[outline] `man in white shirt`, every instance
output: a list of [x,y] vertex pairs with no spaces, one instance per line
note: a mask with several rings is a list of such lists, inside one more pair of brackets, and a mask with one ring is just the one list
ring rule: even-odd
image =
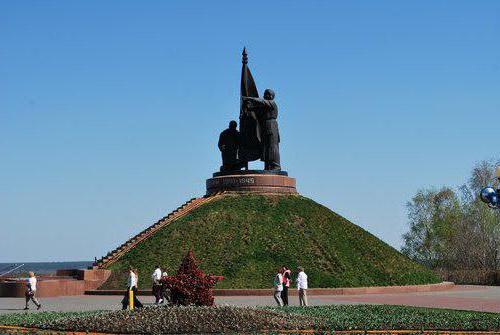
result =
[[152,292],[155,297],[155,303],[157,304],[161,303],[163,299],[161,297],[161,285],[160,281],[162,277],[162,272],[159,265],[157,265],[152,275]]
[[138,280],[137,276],[134,271],[135,270],[131,268],[130,270],[129,268],[129,275],[127,283],[128,290],[137,290]]
[[297,282],[297,288],[299,292],[299,300],[300,306],[308,306],[307,297],[308,282],[307,277],[302,267],[298,267],[297,269],[298,273]]
[[138,289],[138,275],[137,270],[131,267],[129,269],[129,275],[127,283],[127,290],[123,299],[122,300],[122,306],[125,311],[129,305],[129,298],[130,296],[129,291],[133,291],[134,308],[142,308],[143,304],[139,301],[137,297]]
[[24,310],[28,310],[29,309],[28,304],[30,300],[37,306],[37,310],[41,308],[41,305],[35,297],[36,291],[37,280],[33,272],[29,272],[29,277],[27,283],[27,288],[25,293],[26,303]]

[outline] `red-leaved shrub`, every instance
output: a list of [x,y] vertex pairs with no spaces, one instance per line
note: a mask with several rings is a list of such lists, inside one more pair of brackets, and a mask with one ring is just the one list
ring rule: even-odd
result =
[[219,276],[207,275],[197,266],[197,261],[194,256],[193,251],[189,250],[187,254],[183,259],[179,268],[176,274],[162,279],[162,283],[164,287],[170,290],[171,296],[171,303],[175,305],[181,305],[214,306],[213,286],[224,277]]

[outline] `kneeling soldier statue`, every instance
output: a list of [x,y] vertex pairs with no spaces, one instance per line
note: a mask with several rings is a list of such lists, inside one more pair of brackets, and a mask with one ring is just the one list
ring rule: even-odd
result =
[[238,159],[238,152],[240,144],[240,135],[237,129],[237,125],[236,121],[231,121],[229,124],[229,128],[220,133],[218,145],[222,155],[222,165],[220,169],[221,172],[226,171],[238,170],[241,169],[240,165],[241,165]]

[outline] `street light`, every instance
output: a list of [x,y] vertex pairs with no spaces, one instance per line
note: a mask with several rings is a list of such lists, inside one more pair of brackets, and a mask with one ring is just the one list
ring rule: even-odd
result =
[[482,201],[486,203],[490,208],[493,208],[500,209],[500,165],[496,167],[496,177],[499,181],[496,192],[493,187],[489,186],[482,189],[480,193],[480,197]]

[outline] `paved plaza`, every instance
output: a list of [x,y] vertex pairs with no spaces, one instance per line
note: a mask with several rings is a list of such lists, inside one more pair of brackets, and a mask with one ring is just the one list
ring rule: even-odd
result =
[[[500,287],[478,286],[459,286],[448,290],[437,292],[384,294],[342,295],[309,296],[310,305],[351,304],[386,304],[456,309],[495,312],[500,312]],[[121,296],[67,296],[69,297],[39,298],[43,305],[42,311],[75,311],[98,310],[116,310],[121,308]],[[220,305],[225,304],[243,306],[271,306],[275,304],[271,296],[234,296],[232,297],[216,297],[216,304]],[[0,314],[18,312],[22,311],[24,304],[24,298],[0,298]],[[140,296],[140,300],[147,305],[152,304],[155,299],[151,296]],[[298,305],[298,297],[292,295],[289,300],[292,305]],[[32,304],[32,309],[28,312],[37,312]]]

